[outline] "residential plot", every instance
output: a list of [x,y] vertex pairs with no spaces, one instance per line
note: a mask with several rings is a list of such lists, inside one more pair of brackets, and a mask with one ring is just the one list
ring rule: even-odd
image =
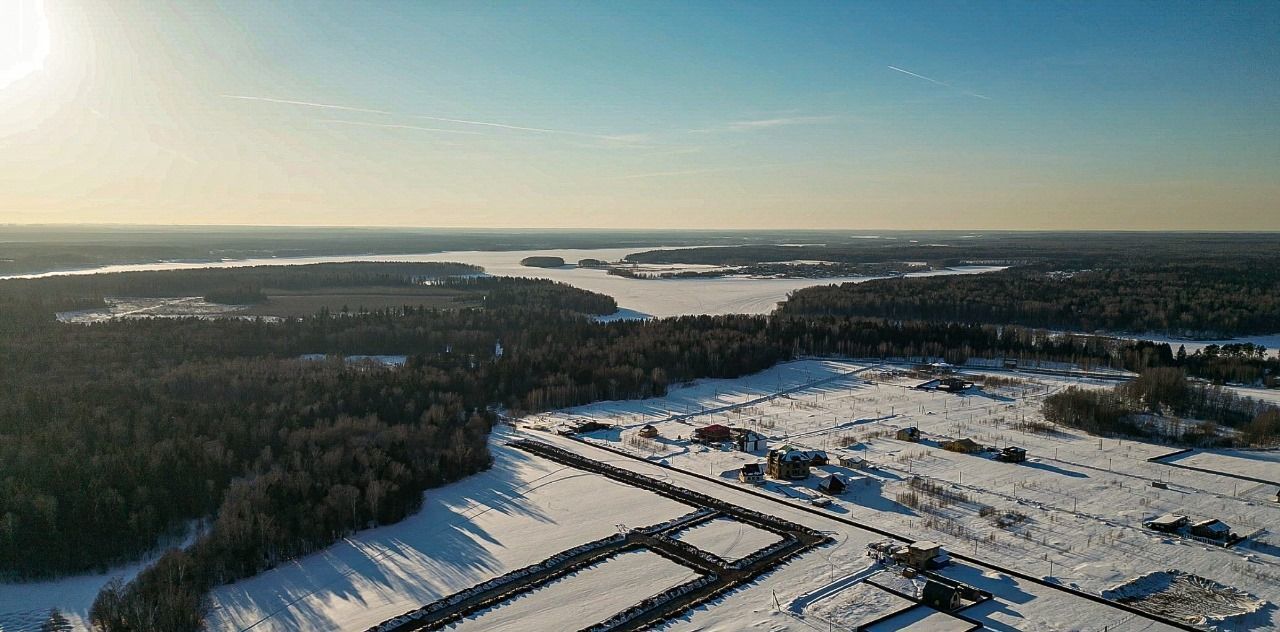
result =
[[532,592],[524,593],[509,601],[446,628],[458,632],[478,632],[496,630],[553,630],[567,627],[580,628],[603,620],[645,598],[696,578],[698,573],[647,550],[634,550],[620,553],[604,562],[573,574]]
[[781,536],[728,518],[719,518],[693,527],[678,533],[675,538],[729,561],[740,559],[754,552],[781,541]]

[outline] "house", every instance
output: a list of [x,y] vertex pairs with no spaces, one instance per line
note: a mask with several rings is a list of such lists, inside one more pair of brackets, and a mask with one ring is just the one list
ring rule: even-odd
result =
[[769,451],[766,462],[766,474],[771,478],[782,480],[803,480],[809,477],[810,461],[807,454],[802,451],[785,448]]
[[1183,515],[1167,514],[1142,523],[1146,527],[1157,531],[1168,532],[1170,533],[1175,532],[1188,524],[1189,518]]
[[927,570],[937,568],[945,565],[949,562],[949,558],[943,550],[941,545],[935,542],[923,540],[908,545],[901,557],[901,562],[919,570]]
[[959,586],[930,579],[926,583],[921,594],[921,602],[939,611],[948,612],[959,609],[962,604],[961,593]]
[[1002,365],[1004,369],[1018,369],[1018,361],[1015,359],[1007,359],[1007,358],[1003,360]]
[[1192,535],[1211,539],[1224,540],[1230,537],[1231,531],[1229,526],[1217,519],[1207,519],[1191,525],[1189,530]]
[[656,427],[650,424],[647,424],[639,430],[638,435],[643,438],[655,438],[659,436],[659,433]]
[[751,484],[760,484],[764,482],[764,470],[759,463],[749,463],[741,466],[738,476],[740,482]]
[[946,377],[939,380],[938,390],[955,393],[963,391],[973,387],[974,383],[970,381],[966,381],[962,379],[953,377]]
[[908,427],[899,429],[896,434],[896,438],[900,440],[914,442],[919,442],[920,438],[920,433],[918,427]]
[[860,470],[870,468],[871,466],[867,460],[861,457],[850,455],[840,455],[838,458],[838,464],[843,467]]
[[942,448],[949,451],[968,454],[976,453],[982,450],[983,446],[969,438],[960,439],[946,442],[941,445]]
[[693,430],[693,441],[708,444],[713,443],[717,443],[729,441],[731,437],[731,429],[726,426],[718,424],[713,424]]
[[840,478],[837,474],[831,474],[822,480],[818,486],[818,490],[823,493],[829,495],[838,495],[842,493],[847,489],[847,485],[844,480]]
[[1026,450],[1022,448],[1010,446],[1000,450],[996,457],[1000,461],[1012,463],[1020,463],[1026,461]]
[[767,440],[764,436],[749,429],[732,428],[733,441],[737,450],[744,452],[757,452],[767,449]]

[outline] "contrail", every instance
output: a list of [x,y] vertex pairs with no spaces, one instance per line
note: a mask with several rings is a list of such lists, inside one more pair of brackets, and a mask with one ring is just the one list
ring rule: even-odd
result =
[[927,77],[904,69],[889,65],[888,68],[895,71],[902,73],[928,81],[932,83],[946,87],[952,87],[950,84]]
[[[391,116],[399,116],[466,125],[487,127],[546,134],[556,134],[615,141],[615,137],[565,130],[531,127],[492,122],[449,118],[419,114],[406,114],[382,110],[312,102],[254,96],[222,94],[223,98],[263,102],[335,110]],[[434,131],[448,131],[446,130],[430,130]]]
[[418,126],[394,124],[385,124],[337,119],[317,119],[316,121],[321,123],[334,124],[393,129],[401,129],[455,134],[478,135],[481,133],[471,131],[424,127]]
[[[931,82],[932,83],[949,88],[956,89],[951,84],[928,77],[895,66],[889,65],[887,67],[892,70]],[[991,100],[990,97],[973,92],[961,90],[961,92],[966,95],[986,100]]]

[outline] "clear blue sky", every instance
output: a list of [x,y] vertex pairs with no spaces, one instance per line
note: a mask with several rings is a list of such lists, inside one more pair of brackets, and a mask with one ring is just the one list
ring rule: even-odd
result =
[[[170,6],[149,2],[85,2],[47,3],[51,50],[42,70],[0,90],[0,149],[18,149],[27,167],[0,157],[0,171],[15,169],[0,196],[0,221],[119,221],[199,223],[622,227],[989,228],[1280,228],[1280,3],[975,2],[971,3],[640,2],[564,3],[234,1]],[[70,129],[77,129],[75,152],[56,151]],[[122,164],[103,169],[104,156],[128,156]]]

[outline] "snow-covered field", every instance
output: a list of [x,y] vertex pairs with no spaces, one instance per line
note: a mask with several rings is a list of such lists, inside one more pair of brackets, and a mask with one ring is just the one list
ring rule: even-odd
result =
[[719,518],[693,527],[678,533],[675,538],[730,561],[739,559],[782,540],[777,535],[728,518]]
[[1174,463],[1219,471],[1232,474],[1280,483],[1280,450],[1196,450],[1163,460],[1164,463]]
[[[1105,387],[1114,383],[1090,378],[999,372],[1019,382],[960,395],[912,389],[919,381],[867,363],[802,360],[737,380],[707,380],[656,399],[635,402],[605,402],[528,419],[531,425],[553,427],[565,420],[593,418],[619,425],[620,431],[594,433],[591,439],[687,470],[733,480],[742,463],[763,461],[763,455],[709,448],[685,441],[696,427],[714,423],[750,428],[770,438],[770,445],[828,450],[833,464],[814,469],[819,473],[868,476],[869,484],[853,487],[830,508],[831,512],[916,538],[940,541],[950,548],[1097,594],[1136,576],[1175,567],[1252,593],[1272,604],[1280,603],[1280,552],[1269,531],[1280,517],[1275,487],[1148,462],[1148,458],[1173,451],[1169,446],[1091,437],[1069,429],[1036,430],[1042,397],[1071,385]],[[1218,517],[1240,535],[1257,535],[1230,549],[1181,537],[1159,534],[1142,527],[1143,520],[1166,513],[1188,514],[1194,520]],[[940,442],[962,436],[992,446],[1018,445],[1029,450],[1028,463],[1003,464],[983,455],[942,451]],[[1220,455],[1201,451],[1190,457],[1280,475],[1273,453],[1239,452]],[[816,476],[801,482],[769,481],[761,488],[789,502],[800,503],[815,495]],[[921,508],[899,504],[898,495],[911,492],[910,478],[916,475],[963,500],[942,502],[921,491]],[[864,457],[876,468],[854,471],[834,464],[839,455]],[[917,445],[892,438],[895,429],[918,425],[925,439]],[[656,425],[661,435],[652,441],[635,437],[634,430],[645,423]],[[1012,512],[1025,517],[1009,527],[998,526],[994,518]],[[969,378],[981,383],[982,371],[968,370]],[[1266,625],[1279,625],[1265,609]]]

